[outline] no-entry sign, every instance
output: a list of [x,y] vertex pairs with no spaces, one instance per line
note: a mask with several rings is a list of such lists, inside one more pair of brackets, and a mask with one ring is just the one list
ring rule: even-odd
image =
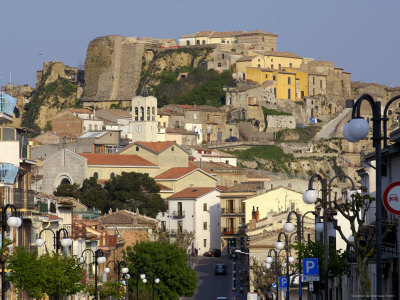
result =
[[387,210],[391,213],[396,215],[400,215],[400,182],[398,181],[390,184],[385,190],[383,196],[383,204]]

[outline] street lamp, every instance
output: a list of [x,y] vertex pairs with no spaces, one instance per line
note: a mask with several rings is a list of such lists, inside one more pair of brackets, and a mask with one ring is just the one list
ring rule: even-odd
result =
[[143,283],[146,283],[147,282],[146,275],[144,273],[140,273],[140,272],[137,268],[136,273],[136,280],[137,278],[136,284],[137,282],[136,291],[136,299],[139,299],[139,278],[141,279]]
[[[268,251],[268,255],[265,262],[266,262],[266,268],[269,269],[271,268],[273,262],[275,262],[275,271],[277,286],[277,299],[279,299],[279,275],[280,273],[278,269],[278,260],[279,256],[278,252],[274,249],[271,249]],[[271,256],[272,252],[274,255],[274,257]]]
[[[129,268],[126,267],[126,262],[124,261],[118,261],[117,264],[117,280],[119,283],[121,276],[121,271],[122,273],[122,274],[126,274],[129,272]],[[106,268],[104,268],[104,272],[107,274],[110,273],[111,269],[108,266],[108,264],[112,262],[113,263],[115,264],[115,261],[111,260],[112,261],[108,261],[106,265]]]
[[106,262],[106,257],[104,256],[104,252],[100,249],[94,251],[90,249],[85,249],[82,253],[81,255],[84,259],[84,253],[87,251],[91,252],[95,266],[95,299],[97,300],[97,270],[98,264],[102,264]]
[[[289,256],[290,252],[289,251],[289,243],[290,239],[288,235],[284,232],[280,232],[278,236],[278,240],[279,241],[275,242],[275,247],[277,250],[281,250],[285,249],[286,253],[286,262],[283,266],[287,268],[286,269],[287,285],[286,300],[289,300],[290,283],[289,264],[292,262],[294,262],[294,258],[293,257],[290,259],[291,256]],[[281,238],[282,234],[285,238],[285,243],[281,242]]]
[[[384,108],[383,117],[381,115],[381,102],[373,100],[373,97],[368,94],[364,94],[354,103],[352,110],[352,118],[343,128],[343,137],[350,142],[356,142],[366,137],[369,131],[369,126],[367,121],[360,116],[361,104],[365,99],[370,105],[372,110],[372,116],[373,129],[372,133],[373,147],[375,148],[376,174],[376,239],[376,278],[377,290],[376,294],[377,298],[383,297],[382,290],[382,184],[381,180],[382,172],[382,154],[381,143],[382,139],[385,148],[387,145],[387,123],[388,119],[387,116],[388,108],[395,100],[400,99],[400,95],[394,97],[388,101]],[[381,134],[381,125],[383,128],[383,137]]]
[[[348,176],[344,174],[339,174],[332,177],[328,183],[327,179],[318,174],[315,174],[310,177],[309,181],[308,190],[304,192],[303,197],[303,201],[308,204],[313,204],[317,202],[318,196],[318,192],[312,188],[313,181],[316,179],[321,182],[322,201],[323,213],[323,233],[324,255],[324,260],[323,264],[324,268],[324,299],[328,299],[329,294],[328,285],[329,280],[328,263],[329,250],[328,227],[328,204],[331,209],[331,195],[330,195],[332,183],[336,178],[343,178],[347,179],[351,182],[352,186],[352,192],[356,189],[353,180]],[[317,230],[321,230],[322,225],[319,225]]]
[[[2,208],[2,236],[1,240],[2,242],[1,247],[4,248],[5,233],[8,225],[11,228],[16,228],[20,227],[22,223],[22,219],[19,217],[15,206],[11,204],[8,204],[3,207]],[[5,296],[5,261],[2,265],[2,269],[1,290],[1,299],[6,299]],[[12,214],[8,215],[7,214],[7,210],[10,209]]]
[[[65,228],[61,228],[55,232],[51,229],[50,228],[46,228],[39,232],[39,237],[36,241],[36,245],[39,247],[43,246],[45,243],[43,239],[41,237],[42,232],[47,231],[48,231],[52,232],[53,236],[53,240],[54,242],[53,246],[57,254],[61,247],[68,247],[72,245],[72,241],[68,236],[68,232]],[[61,233],[65,236],[61,239]]]
[[154,275],[153,277],[152,284],[152,300],[154,300],[154,295],[155,287],[154,289],[155,284],[159,284],[160,280],[158,277],[159,276]]

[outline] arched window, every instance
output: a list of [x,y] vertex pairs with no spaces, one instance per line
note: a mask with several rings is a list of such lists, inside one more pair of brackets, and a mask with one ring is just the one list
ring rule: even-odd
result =
[[61,181],[60,185],[61,183],[61,185],[66,184],[71,184],[70,180],[67,178],[63,178]]
[[291,83],[291,79],[289,75],[288,80],[288,85],[292,84]]
[[147,121],[150,121],[150,107],[147,107]]
[[276,75],[273,75],[273,80],[276,80]]
[[98,178],[98,173],[96,171],[93,175],[94,179],[95,177],[97,181]]
[[292,63],[289,63],[289,68],[292,68]]
[[291,90],[289,87],[288,92],[288,99],[291,99]]
[[115,174],[113,171],[110,175],[110,178],[111,180],[115,178]]
[[140,109],[141,116],[140,114],[140,121],[144,121],[144,109],[142,106]]
[[138,116],[139,112],[138,111],[138,107],[135,107],[135,121],[138,121]]

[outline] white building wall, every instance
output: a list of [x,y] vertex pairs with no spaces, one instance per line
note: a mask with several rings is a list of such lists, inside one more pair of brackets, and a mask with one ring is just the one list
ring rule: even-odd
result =
[[19,166],[20,161],[19,160],[19,141],[1,141],[0,144],[0,152],[1,162],[12,164],[15,166]]

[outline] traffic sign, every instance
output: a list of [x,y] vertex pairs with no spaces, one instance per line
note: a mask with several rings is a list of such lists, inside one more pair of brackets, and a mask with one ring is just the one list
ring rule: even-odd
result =
[[[286,291],[288,286],[288,280],[287,282],[288,277],[284,276],[280,276],[279,279],[279,289],[282,291]],[[290,287],[290,282],[289,285]]]
[[304,258],[302,259],[303,267],[303,281],[319,281],[319,277],[318,260],[317,258]]
[[400,215],[400,183],[399,181],[391,183],[384,191],[383,198],[383,204],[386,209],[391,213],[395,215]]
[[275,290],[277,289],[277,287],[276,283],[273,283],[272,285]]

